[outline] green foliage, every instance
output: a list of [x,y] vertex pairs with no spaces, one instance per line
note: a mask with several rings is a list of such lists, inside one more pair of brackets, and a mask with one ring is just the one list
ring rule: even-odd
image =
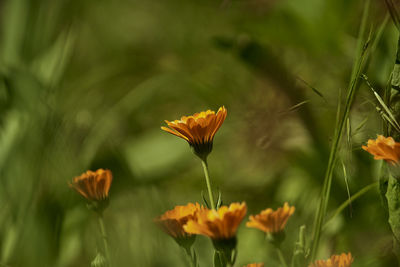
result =
[[[400,192],[400,185],[399,181],[395,178],[391,176],[390,175],[386,194],[386,197],[388,205],[389,223],[393,232],[394,236],[395,242],[397,241],[397,247],[399,246],[400,240],[400,198],[399,200]],[[397,255],[399,258],[400,260],[400,255]],[[396,252],[396,250],[393,251]]]
[[306,246],[305,237],[306,231],[305,233],[306,228],[303,224],[299,229],[299,233],[298,242],[297,240],[294,247],[294,251],[293,253],[291,266],[294,267],[298,267],[305,266],[307,263],[307,254],[308,254]]
[[[136,0],[96,1],[7,0],[0,3],[0,266],[81,267],[102,263],[102,241],[95,216],[87,210],[83,199],[67,186],[72,178],[89,169],[106,168],[112,170],[114,177],[108,206],[104,213],[104,221],[114,266],[186,266],[188,261],[181,248],[153,224],[153,218],[176,205],[202,201],[200,192],[207,190],[201,167],[185,142],[159,130],[165,119],[172,120],[188,114],[225,105],[228,111],[227,120],[216,135],[212,154],[208,156],[214,193],[220,192],[217,204],[239,201],[246,201],[250,215],[287,201],[297,207],[285,230],[286,238],[281,248],[286,259],[294,254],[294,266],[301,265],[310,245],[306,241],[311,240],[311,231],[301,230],[298,239],[298,226],[305,225],[311,229],[328,161],[335,121],[339,90],[347,86],[353,63],[353,56],[361,40],[356,37],[365,0],[247,1],[140,1]],[[337,159],[344,162],[348,184],[344,182],[342,168],[331,168],[331,193],[325,211],[333,221],[323,231],[315,258],[326,258],[335,253],[351,251],[355,258],[354,266],[394,266],[391,252],[383,252],[391,243],[391,231],[377,191],[369,190],[356,194],[378,180],[379,166],[359,147],[380,132],[381,116],[375,112],[376,100],[364,83],[355,97],[349,120],[344,120],[348,131],[346,142],[350,144],[337,151]],[[387,9],[383,3],[373,2],[367,25],[378,25],[365,73],[378,95],[391,108],[382,93],[394,66],[397,28],[383,16]],[[275,250],[255,231],[246,228],[243,222],[238,232],[236,267],[252,262],[264,262],[273,266],[279,265]],[[190,253],[200,267],[213,265],[212,246],[206,238],[198,237]],[[348,203],[347,184],[350,192],[351,208]],[[353,73],[353,82],[361,73]],[[394,207],[389,200],[389,210]]]

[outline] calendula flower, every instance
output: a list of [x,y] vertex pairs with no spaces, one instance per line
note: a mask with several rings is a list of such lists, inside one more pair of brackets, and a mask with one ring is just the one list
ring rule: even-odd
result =
[[350,267],[354,260],[350,252],[347,254],[343,253],[340,255],[332,255],[330,259],[324,260],[318,260],[308,266],[311,267]]
[[177,136],[187,141],[194,151],[196,155],[203,159],[205,159],[212,150],[213,143],[213,139],[216,133],[224,121],[227,115],[227,111],[225,107],[221,107],[216,114],[214,111],[209,110],[205,111],[189,116],[184,116],[179,120],[169,121],[165,121],[169,127],[161,127],[161,129],[172,134]]
[[194,204],[189,202],[186,206],[175,206],[174,209],[168,211],[159,217],[154,220],[161,228],[163,230],[169,235],[174,238],[186,238],[189,234],[184,231],[183,226],[187,223],[189,219],[194,219],[195,213],[200,210],[200,206],[198,203]]
[[242,267],[264,267],[264,264],[262,263],[251,263],[253,264],[249,264]]
[[107,199],[112,180],[112,174],[110,170],[99,169],[94,172],[89,170],[81,175],[74,178],[69,185],[74,189],[81,195],[88,200],[94,202],[100,202]]
[[232,255],[236,250],[236,245],[237,241],[236,236],[237,229],[244,217],[247,211],[247,207],[245,203],[233,203],[229,206],[221,206],[218,210],[212,209],[211,210],[203,207],[195,213],[195,218],[188,221],[184,228],[187,233],[204,235],[210,238],[216,251],[215,260],[223,266],[230,265],[228,266],[233,266],[236,258]]
[[379,160],[382,159],[389,163],[393,164],[394,165],[399,163],[400,155],[400,143],[393,141],[395,140],[391,137],[387,137],[387,138],[379,134],[376,140],[371,140],[373,139],[368,140],[367,146],[362,146],[362,148],[368,152],[373,155],[375,160]]
[[190,234],[195,234],[204,235],[214,240],[228,240],[234,238],[236,234],[237,229],[244,217],[247,211],[247,207],[245,203],[233,203],[229,206],[222,206],[217,210],[209,209],[202,207],[196,214],[195,219],[190,219],[184,227],[185,231]]
[[256,228],[267,233],[278,233],[284,230],[284,228],[289,218],[295,211],[295,207],[290,207],[286,201],[283,207],[279,208],[275,211],[269,208],[264,210],[259,214],[254,216],[252,214],[249,218],[250,221],[246,222],[246,226],[252,228]]

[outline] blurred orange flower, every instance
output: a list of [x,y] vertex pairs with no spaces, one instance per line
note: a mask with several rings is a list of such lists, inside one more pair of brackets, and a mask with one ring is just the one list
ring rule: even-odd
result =
[[196,214],[195,218],[188,221],[186,225],[184,225],[184,229],[187,233],[194,234],[198,234],[207,236],[213,240],[226,240],[231,239],[235,237],[237,229],[244,217],[247,211],[247,207],[245,203],[233,203],[229,206],[222,206],[217,210],[212,210],[202,207]]
[[379,134],[376,140],[371,140],[373,139],[368,140],[367,146],[362,146],[362,148],[368,152],[373,155],[375,160],[379,160],[382,159],[394,165],[399,163],[400,155],[400,143],[393,141],[395,140],[391,137],[387,137],[387,138]]
[[174,238],[183,238],[189,235],[184,231],[183,227],[189,219],[193,219],[197,211],[200,210],[200,206],[198,203],[194,204],[189,202],[186,206],[175,206],[174,209],[168,211],[159,217],[155,219],[155,222],[168,234]]
[[81,175],[74,178],[70,184],[69,183],[70,187],[74,189],[80,194],[88,200],[93,201],[101,201],[107,199],[112,180],[112,174],[110,170],[99,169],[94,172],[89,170]]
[[249,264],[242,267],[264,267],[264,264],[262,263],[251,263],[253,264]]
[[350,267],[354,259],[353,258],[350,252],[347,254],[343,253],[340,255],[332,255],[330,259],[324,260],[318,260],[308,266],[311,267]]
[[184,116],[179,120],[169,121],[165,121],[168,127],[161,127],[161,129],[186,140],[193,149],[196,154],[202,158],[204,158],[211,152],[213,143],[213,139],[216,133],[224,121],[227,115],[227,111],[225,107],[221,107],[216,114],[214,111],[209,110],[198,113],[191,116]]
[[277,233],[283,231],[284,228],[289,218],[295,211],[295,207],[290,207],[286,201],[283,207],[278,208],[275,212],[270,208],[263,210],[260,214],[253,216],[252,214],[249,218],[250,222],[249,220],[246,224],[247,227],[259,229],[267,233]]

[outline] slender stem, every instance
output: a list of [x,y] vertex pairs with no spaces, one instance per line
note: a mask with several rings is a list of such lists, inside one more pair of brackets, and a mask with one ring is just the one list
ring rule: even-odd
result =
[[215,204],[211,187],[210,179],[209,174],[208,165],[206,160],[202,160],[202,164],[205,176],[208,191],[210,202],[210,206],[211,204],[212,209],[216,209]]
[[279,258],[281,262],[282,266],[287,267],[288,267],[288,266],[281,250],[280,247],[276,247],[276,250]]
[[377,188],[379,184],[379,182],[375,182],[371,184],[367,186],[366,186],[359,191],[355,194],[353,195],[339,206],[334,213],[329,219],[327,219],[324,225],[324,227],[333,219],[339,214],[353,201],[361,196],[366,193],[373,188]]
[[104,247],[104,251],[108,266],[111,266],[110,256],[108,244],[108,239],[105,228],[103,216],[104,215],[100,214],[98,216],[98,220],[100,228],[101,235],[103,240]]
[[349,88],[344,111],[335,130],[335,134],[329,158],[328,166],[325,175],[321,197],[314,227],[313,235],[314,237],[311,249],[310,262],[314,261],[318,250],[321,233],[329,199],[333,172],[337,158],[337,153],[339,149],[339,144],[342,137],[344,125],[349,115],[354,98],[355,92],[357,88],[359,77],[365,61],[367,57],[367,51],[369,40],[369,38],[366,43],[363,43],[363,37],[364,37],[370,1],[368,0],[365,5],[364,13],[362,19],[358,41],[357,56],[353,69],[349,86]]

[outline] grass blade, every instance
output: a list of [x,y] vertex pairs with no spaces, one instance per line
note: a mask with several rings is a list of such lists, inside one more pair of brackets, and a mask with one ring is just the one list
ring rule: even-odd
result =
[[337,216],[352,202],[356,201],[355,200],[363,195],[373,188],[377,188],[379,184],[379,182],[375,182],[371,184],[366,186],[353,195],[339,206],[335,211],[332,216],[329,217],[324,224],[324,227]]
[[321,198],[318,210],[316,216],[316,222],[314,226],[313,236],[313,240],[310,257],[310,262],[315,261],[316,255],[319,245],[323,223],[327,208],[329,198],[333,172],[336,160],[337,160],[337,153],[339,149],[339,144],[343,133],[343,129],[349,115],[351,107],[353,103],[356,89],[357,89],[360,74],[367,56],[368,47],[370,42],[370,35],[366,42],[363,42],[366,31],[366,27],[369,10],[370,0],[366,1],[361,23],[357,47],[357,56],[354,65],[348,89],[348,95],[347,95],[345,107],[337,128],[336,128],[327,168],[325,175]]
[[311,85],[306,81],[301,78],[302,77],[297,77],[297,79],[303,83],[309,88],[316,94],[322,98],[325,102],[327,102],[325,98],[321,92]]
[[346,186],[346,189],[348,197],[349,204],[350,210],[350,217],[352,217],[352,209],[351,200],[351,196],[349,188],[347,172],[346,167],[343,161],[342,160],[342,165],[344,177],[345,182]]

